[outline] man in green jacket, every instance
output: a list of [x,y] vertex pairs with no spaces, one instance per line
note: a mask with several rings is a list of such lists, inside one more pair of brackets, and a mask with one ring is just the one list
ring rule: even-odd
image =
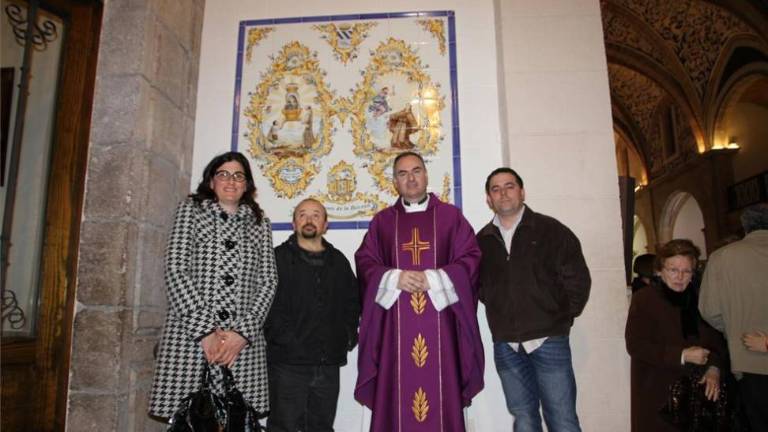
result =
[[525,194],[521,177],[513,169],[502,167],[491,172],[486,181],[486,200],[496,216],[476,235],[483,255],[480,270],[480,299],[484,304],[494,343],[494,358],[509,412],[514,415],[514,432],[542,431],[541,406],[548,431],[581,431],[576,411],[576,386],[571,360],[569,333],[575,317],[581,314],[589,295],[591,280],[578,239],[567,227],[555,219],[535,212],[524,204]]

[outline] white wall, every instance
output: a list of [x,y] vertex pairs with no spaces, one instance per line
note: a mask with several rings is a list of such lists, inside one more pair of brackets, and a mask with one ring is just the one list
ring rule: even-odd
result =
[[640,255],[649,253],[648,244],[648,239],[646,230],[644,225],[640,219],[636,216],[634,216],[634,223],[633,250],[633,257],[636,257]]
[[499,0],[502,60],[504,65],[504,89],[506,104],[506,129],[511,167],[518,169],[525,182],[527,203],[535,210],[554,216],[571,228],[580,239],[593,281],[592,292],[584,314],[576,320],[571,336],[578,389],[578,410],[584,431],[629,431],[629,367],[623,335],[626,318],[626,304],[623,269],[620,212],[608,80],[599,4],[598,0]]
[[748,102],[741,102],[730,109],[725,121],[725,128],[728,136],[736,137],[740,148],[738,152],[733,158],[734,180],[737,182],[761,173],[768,167],[768,151],[765,151],[766,142],[768,142],[768,107]]
[[[524,177],[530,205],[536,210],[553,215],[571,227],[581,239],[594,281],[592,297],[583,317],[577,320],[572,339],[579,392],[578,407],[585,431],[628,431],[628,361],[622,344],[626,312],[621,254],[620,218],[606,66],[598,0],[501,1],[498,17],[492,0],[461,1],[401,0],[273,1],[230,0],[207,4],[204,20],[196,124],[193,184],[198,181],[203,166],[215,154],[229,149],[237,31],[239,20],[318,15],[431,10],[452,10],[456,12],[459,114],[461,129],[464,214],[477,230],[492,217],[485,203],[483,185],[487,173],[504,162],[501,154],[510,154],[511,163]],[[485,390],[478,395],[469,411],[470,430],[480,432],[512,430],[493,362],[491,341],[482,307],[478,313],[486,352]],[[342,384],[336,428],[340,432],[367,430],[362,410],[352,397],[355,375],[356,352],[342,371]],[[326,236],[351,259],[364,233],[360,231],[336,230]],[[289,232],[275,232],[275,243],[283,242]],[[500,30],[501,46],[497,45],[496,30]],[[496,59],[503,49],[504,63]],[[509,140],[502,144],[502,130]]]
[[704,234],[705,225],[703,215],[698,203],[692,195],[689,195],[682,207],[680,209],[674,222],[672,239],[690,239],[701,251],[701,259],[707,259],[706,246],[706,242]]

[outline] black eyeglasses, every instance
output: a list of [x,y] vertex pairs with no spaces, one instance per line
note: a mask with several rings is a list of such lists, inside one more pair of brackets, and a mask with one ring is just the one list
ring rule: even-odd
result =
[[239,171],[234,173],[231,173],[225,170],[219,170],[214,175],[217,180],[222,181],[227,181],[231,179],[236,182],[241,183],[246,181],[246,175],[242,172]]

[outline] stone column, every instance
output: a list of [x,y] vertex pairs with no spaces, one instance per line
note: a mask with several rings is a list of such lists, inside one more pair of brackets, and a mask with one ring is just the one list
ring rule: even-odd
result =
[[154,365],[153,348],[158,340],[166,309],[163,279],[163,261],[166,237],[176,204],[189,191],[201,33],[205,0],[112,0],[105,2],[97,73],[82,225],[69,386],[67,428],[72,431],[103,430],[125,431],[164,430],[164,426],[149,419],[146,412]]

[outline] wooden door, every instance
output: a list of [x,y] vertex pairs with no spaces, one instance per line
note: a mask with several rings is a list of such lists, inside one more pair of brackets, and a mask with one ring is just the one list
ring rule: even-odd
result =
[[[39,259],[33,264],[36,309],[27,318],[35,321],[27,333],[21,335],[2,332],[2,379],[0,428],[4,431],[43,431],[64,430],[66,410],[77,256],[92,102],[102,7],[100,1],[70,0],[3,0],[2,25],[21,26],[16,35],[25,35],[24,16],[18,14],[19,7],[24,10],[36,9],[63,26],[57,34],[62,44],[55,81],[56,93],[54,97],[44,193],[39,211],[42,217],[40,233]],[[9,168],[3,170],[5,188],[11,183],[13,159],[4,154]],[[32,33],[38,44],[51,29],[41,24]],[[3,320],[12,314],[11,303],[6,304],[6,286],[3,286]],[[14,132],[31,133],[36,131],[13,121]],[[24,216],[12,212],[12,225],[24,220]],[[11,248],[26,240],[11,237],[9,243]],[[16,184],[16,196],[23,192],[27,184]],[[11,12],[5,9],[10,3],[16,6]],[[13,74],[24,74],[23,69],[16,68]],[[4,263],[1,272],[8,275],[8,268]],[[4,146],[2,150],[12,153],[11,146]],[[18,98],[17,94],[13,105],[18,109]],[[17,13],[14,19],[8,13]]]

